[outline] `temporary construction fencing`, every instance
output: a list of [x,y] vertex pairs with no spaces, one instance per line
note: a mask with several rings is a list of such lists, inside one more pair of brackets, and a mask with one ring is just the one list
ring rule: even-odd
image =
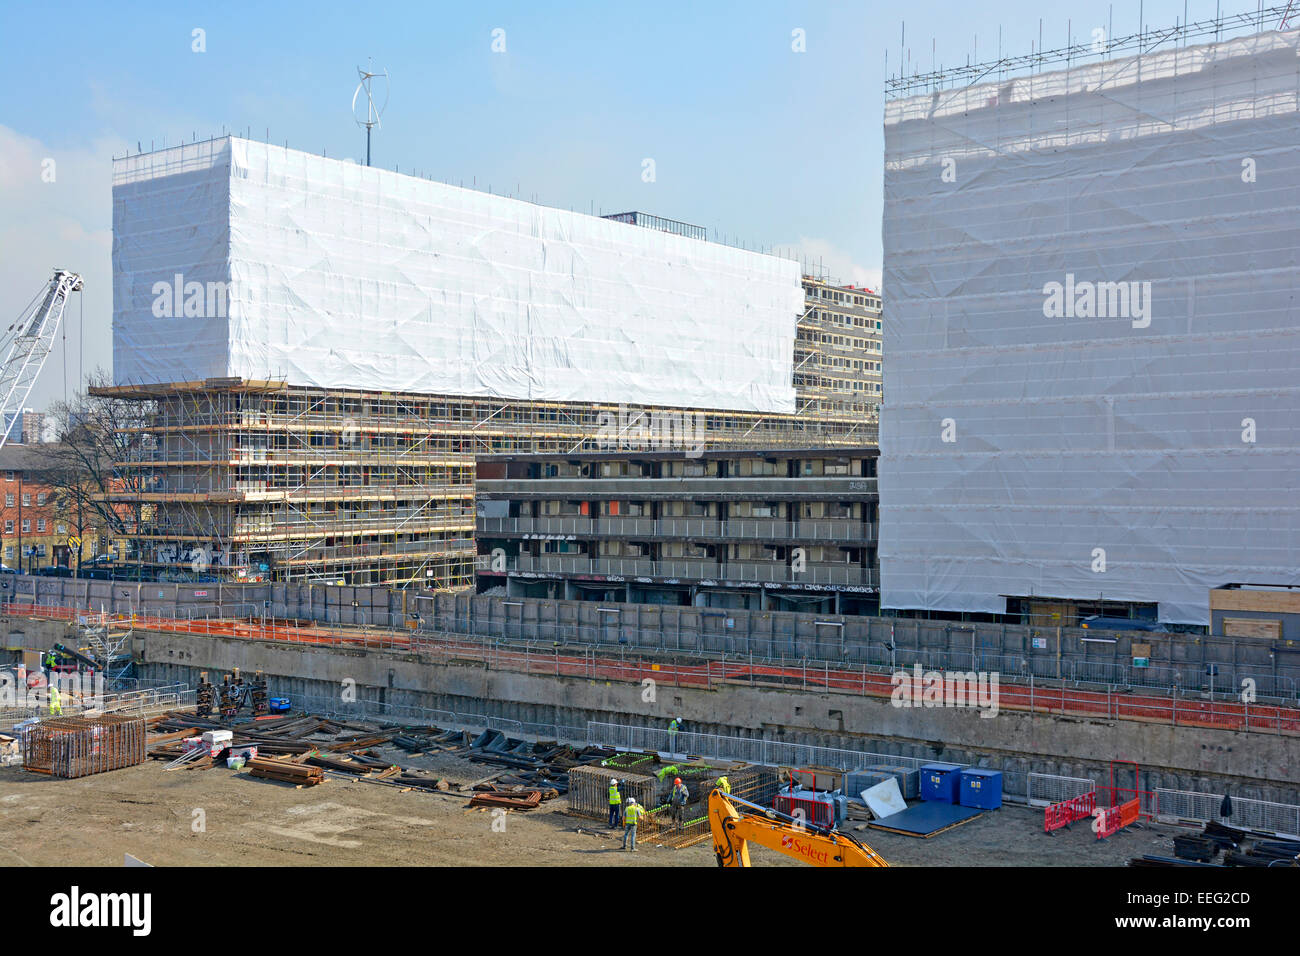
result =
[[1100,815],[1099,823],[1096,827],[1096,834],[1098,839],[1105,839],[1127,826],[1136,822],[1142,815],[1142,798],[1135,797],[1130,800],[1112,806],[1104,810]]
[[455,730],[495,730],[512,737],[535,736],[547,736],[557,725],[526,725],[520,721],[492,716],[421,707],[368,699],[346,699],[342,696],[294,695],[294,703],[309,713],[336,718],[369,720],[390,723],[410,723]]
[[1049,833],[1082,819],[1092,817],[1096,808],[1096,794],[1094,789],[1083,794],[1045,807],[1044,824],[1045,832]]
[[1030,772],[1027,776],[1028,787],[1026,801],[1029,806],[1047,806],[1059,804],[1086,795],[1096,789],[1096,784],[1091,779]]
[[1300,806],[1247,798],[1231,797],[1231,817],[1221,816],[1224,805],[1224,795],[1157,788],[1155,794],[1155,819],[1165,822],[1224,822],[1240,828],[1260,830],[1293,839],[1300,839]]
[[[151,687],[144,687],[95,695],[62,694],[61,708],[65,716],[76,716],[88,711],[126,715],[148,716],[195,705],[196,691],[182,683],[159,684]],[[28,692],[21,706],[0,709],[0,731],[11,730],[15,725],[33,717],[44,718],[48,712],[48,692],[43,688]]]
[[99,714],[88,717],[60,717],[42,721],[24,728],[21,739],[24,769],[63,778],[74,778],[137,765],[145,761],[147,728],[145,718],[111,714]]
[[636,750],[699,755],[707,758],[773,766],[819,766],[847,770],[857,770],[873,764],[887,763],[915,770],[928,761],[915,758],[778,741],[765,738],[751,738],[688,732],[673,733],[664,729],[599,722],[587,722],[587,741],[622,750]]

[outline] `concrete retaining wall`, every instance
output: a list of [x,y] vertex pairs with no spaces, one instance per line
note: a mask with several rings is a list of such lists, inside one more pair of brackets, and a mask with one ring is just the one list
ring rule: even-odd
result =
[[409,654],[287,645],[191,635],[141,632],[136,639],[144,678],[193,683],[202,669],[214,678],[233,668],[267,673],[272,695],[339,697],[345,680],[354,682],[357,695],[394,705],[478,713],[530,723],[581,726],[589,720],[661,727],[673,716],[683,716],[693,731],[742,736],[765,736],[794,742],[981,765],[1013,772],[1036,772],[1089,777],[1105,784],[1110,759],[1137,760],[1145,768],[1143,786],[1211,792],[1300,804],[1300,738],[1179,727],[1131,721],[1064,718],[1008,712],[987,720],[973,710],[894,708],[884,699],[727,685],[710,690],[659,686],[650,701],[641,685],[494,671],[480,666],[434,664]]

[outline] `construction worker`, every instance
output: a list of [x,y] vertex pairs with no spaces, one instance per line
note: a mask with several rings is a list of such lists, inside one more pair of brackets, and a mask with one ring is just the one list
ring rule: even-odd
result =
[[730,795],[731,791],[731,787],[729,779],[724,775],[717,778],[717,788],[722,790],[724,794]]
[[609,801],[609,815],[608,828],[614,828],[619,825],[622,819],[622,798],[621,793],[618,788],[618,783],[617,779],[610,779],[608,799]]
[[637,851],[636,843],[637,827],[640,820],[646,812],[637,802],[634,798],[629,798],[627,807],[624,816],[624,829],[623,850]]
[[672,819],[678,826],[684,825],[685,807],[689,797],[689,791],[679,776],[675,780],[670,796],[670,802],[672,810]]
[[46,653],[42,663],[45,674],[47,685],[52,684],[52,680],[53,670],[56,665],[56,655],[52,648]]
[[51,716],[62,716],[61,696],[57,687],[52,681],[49,686],[49,712]]
[[668,751],[672,753],[676,752],[675,743],[676,737],[678,732],[681,728],[683,722],[681,717],[676,717],[669,722],[668,729],[669,744]]

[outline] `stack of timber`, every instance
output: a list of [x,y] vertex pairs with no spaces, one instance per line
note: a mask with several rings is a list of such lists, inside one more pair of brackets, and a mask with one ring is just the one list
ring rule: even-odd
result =
[[325,773],[319,768],[286,760],[259,756],[251,760],[246,764],[249,774],[254,777],[270,779],[299,786],[314,786],[323,782]]

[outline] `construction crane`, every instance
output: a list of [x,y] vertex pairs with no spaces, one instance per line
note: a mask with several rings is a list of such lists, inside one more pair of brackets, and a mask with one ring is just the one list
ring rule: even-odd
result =
[[8,352],[0,371],[0,413],[3,423],[0,433],[0,449],[6,443],[15,424],[21,432],[21,416],[37,379],[56,341],[69,294],[82,291],[83,281],[81,275],[62,269],[55,269],[53,277],[0,339],[0,349],[8,344]]
[[751,841],[812,865],[826,867],[889,867],[888,863],[867,845],[833,829],[803,823],[785,814],[757,805],[715,789],[710,795],[708,812],[717,862],[720,867],[750,867],[748,845]]

